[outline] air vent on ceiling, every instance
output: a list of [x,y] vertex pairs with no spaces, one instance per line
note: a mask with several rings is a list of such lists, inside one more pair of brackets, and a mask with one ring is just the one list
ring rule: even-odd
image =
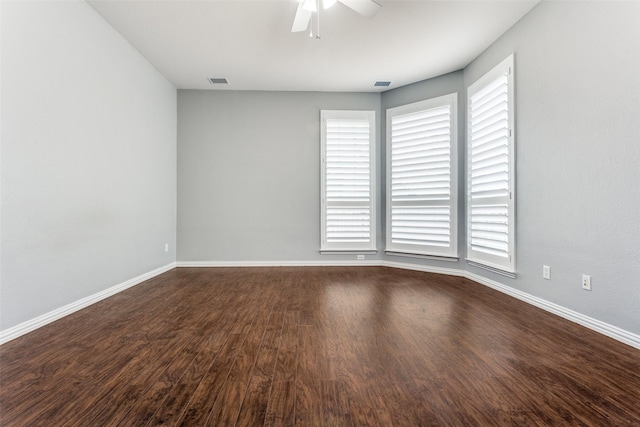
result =
[[209,83],[212,84],[228,84],[228,80],[225,78],[208,78]]
[[391,82],[392,81],[377,81],[374,83],[374,87],[386,87],[390,86]]

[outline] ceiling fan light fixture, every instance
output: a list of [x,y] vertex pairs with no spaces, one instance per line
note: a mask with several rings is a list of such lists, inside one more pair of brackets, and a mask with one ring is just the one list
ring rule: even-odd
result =
[[[319,9],[321,8],[320,3],[322,2],[322,8],[327,9],[337,2],[339,2],[355,12],[368,18],[373,18],[382,7],[373,0],[297,0],[298,4],[293,24],[291,28],[291,32],[304,32],[308,30],[314,15],[317,21],[317,31],[319,34],[319,28],[320,14]],[[311,36],[313,36],[313,30],[311,30]],[[319,36],[315,38],[321,38]]]
[[303,0],[303,9],[309,12],[317,12],[317,9],[316,0]]
[[324,9],[328,9],[334,5],[337,1],[338,0],[323,0],[323,5]]

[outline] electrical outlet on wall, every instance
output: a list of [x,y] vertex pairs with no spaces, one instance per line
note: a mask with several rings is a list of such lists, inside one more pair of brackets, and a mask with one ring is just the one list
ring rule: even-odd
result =
[[550,280],[550,266],[544,265],[543,266],[543,278],[549,280]]
[[365,255],[357,255],[357,260],[363,260],[365,259]]
[[166,252],[170,251],[169,250],[169,243],[165,243],[164,250]]
[[583,274],[582,277],[582,289],[590,291],[591,289],[591,277],[588,275]]

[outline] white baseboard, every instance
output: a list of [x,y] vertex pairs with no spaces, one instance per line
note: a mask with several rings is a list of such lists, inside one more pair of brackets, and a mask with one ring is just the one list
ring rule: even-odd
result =
[[640,335],[633,333],[593,318],[587,316],[567,308],[494,281],[470,272],[465,271],[465,277],[476,282],[506,294],[537,307],[607,336],[631,346],[640,350]]
[[84,308],[97,302],[143,282],[168,271],[176,267],[176,263],[174,262],[138,276],[104,290],[66,305],[7,329],[0,331],[0,345],[19,337],[25,334]]
[[587,316],[556,304],[470,272],[464,270],[379,260],[324,260],[322,261],[182,261],[169,264],[139,276],[95,294],[0,332],[0,345],[99,301],[177,267],[274,267],[319,266],[380,266],[464,277],[530,304],[631,346],[640,350],[640,335],[636,334]]
[[466,272],[462,270],[451,268],[446,268],[424,265],[397,262],[385,261],[381,261],[378,265],[389,267],[410,270],[441,274],[455,276],[459,276],[464,277]]
[[327,261],[178,261],[176,266],[179,267],[291,267],[314,266],[381,266],[382,261],[378,260],[329,260]]
[[313,261],[177,261],[177,267],[278,267],[323,266],[327,267],[336,266],[347,266],[351,267],[366,266],[381,266],[420,271],[441,274],[457,276],[465,276],[466,271],[455,269],[438,267],[380,260],[315,260]]

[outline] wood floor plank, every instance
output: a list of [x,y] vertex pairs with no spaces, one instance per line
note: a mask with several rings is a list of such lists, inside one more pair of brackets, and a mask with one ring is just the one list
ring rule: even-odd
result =
[[473,425],[510,426],[584,425],[589,426],[640,426],[640,351],[464,278],[381,267],[258,267],[254,268],[178,268],[0,346],[0,426],[20,426],[248,426],[462,426]]
[[[228,333],[234,320],[227,315],[219,324],[215,332],[209,337],[193,341],[202,341],[202,345],[191,362],[189,354],[183,354],[172,362],[155,380],[149,381],[151,385],[134,399],[130,408],[119,417],[113,415],[111,423],[115,426],[121,425],[134,426],[145,426],[155,414],[158,420],[176,420],[204,375],[218,355],[228,337]],[[189,363],[187,369],[182,369],[181,361]],[[104,419],[101,425],[106,425]],[[172,380],[179,376],[178,380]]]
[[285,313],[278,351],[273,381],[288,381],[295,380],[298,350],[298,334],[299,310],[289,310]]
[[[139,403],[145,401],[143,397],[151,383],[154,389],[162,390],[157,394],[170,391],[175,385],[178,379],[182,377],[194,358],[207,348],[207,340],[201,336],[184,334],[185,341],[183,346],[171,345],[159,354],[146,356],[137,366],[128,368],[122,375],[116,376],[109,381],[110,387],[103,387],[104,391],[96,400],[96,404],[92,406],[78,422],[78,426],[85,426],[89,424],[99,425],[120,424],[119,420],[132,410],[133,403]],[[131,405],[112,405],[113,396],[120,396]],[[211,324],[217,322],[224,323],[221,319],[210,319],[209,323],[201,321],[202,328],[206,331]],[[137,372],[134,377],[128,376],[128,372]],[[137,414],[139,422],[141,414]],[[154,363],[149,363],[151,359]]]
[[218,397],[213,405],[206,425],[215,426],[232,426],[236,423],[247,389],[256,362],[272,311],[267,309],[263,309],[257,313],[253,326],[247,333],[239,351],[229,372],[225,383],[221,386]]
[[[177,420],[175,425],[184,426],[201,426],[205,425],[209,417],[213,405],[219,396],[219,392],[225,382],[236,355],[245,338],[240,334],[231,334],[220,351],[220,356],[216,359],[198,385],[196,389],[190,397],[186,406]],[[152,418],[148,424],[150,426],[163,423],[164,421],[158,418]],[[161,412],[157,413],[160,417]]]
[[264,426],[294,426],[295,410],[295,383],[297,371],[298,328],[300,303],[299,298],[288,305],[293,309],[285,311],[274,369],[273,379],[270,388],[264,422]]
[[264,336],[261,347],[258,352],[256,361],[252,371],[250,379],[237,420],[237,424],[242,425],[262,425],[264,424],[271,386],[273,379],[284,318],[284,312],[280,310],[272,312]]
[[289,380],[287,381],[274,381],[271,387],[270,396],[265,416],[264,426],[271,426],[276,427],[291,426],[295,425],[295,380]]
[[[136,322],[122,324],[127,326],[120,329],[120,335],[117,340],[89,340],[80,344],[69,344],[66,340],[68,322],[62,322],[61,338],[59,343],[48,340],[49,350],[43,351],[39,349],[30,356],[23,356],[19,359],[7,361],[10,357],[2,357],[3,378],[14,378],[11,382],[5,383],[3,389],[4,393],[0,396],[2,407],[7,411],[13,402],[7,402],[5,398],[9,396],[22,405],[33,404],[35,400],[23,398],[23,394],[31,394],[34,389],[40,392],[54,388],[60,392],[60,385],[71,385],[75,388],[91,388],[93,383],[103,378],[112,376],[122,364],[123,360],[111,356],[115,354],[122,354],[123,350],[130,349],[135,355],[148,346],[145,340],[150,332],[149,328],[139,328]],[[40,336],[29,334],[29,339],[39,343]],[[58,399],[54,393],[45,393],[44,398]],[[23,351],[20,344],[22,340],[18,340],[18,354]],[[92,358],[80,357],[85,354],[93,354]],[[106,331],[100,324],[95,328]],[[34,359],[33,354],[37,354],[41,356]],[[12,346],[15,341],[4,346]],[[17,369],[21,364],[22,370]],[[81,323],[80,330],[84,328]],[[66,345],[60,345],[61,341]],[[39,400],[41,407],[43,402]]]

